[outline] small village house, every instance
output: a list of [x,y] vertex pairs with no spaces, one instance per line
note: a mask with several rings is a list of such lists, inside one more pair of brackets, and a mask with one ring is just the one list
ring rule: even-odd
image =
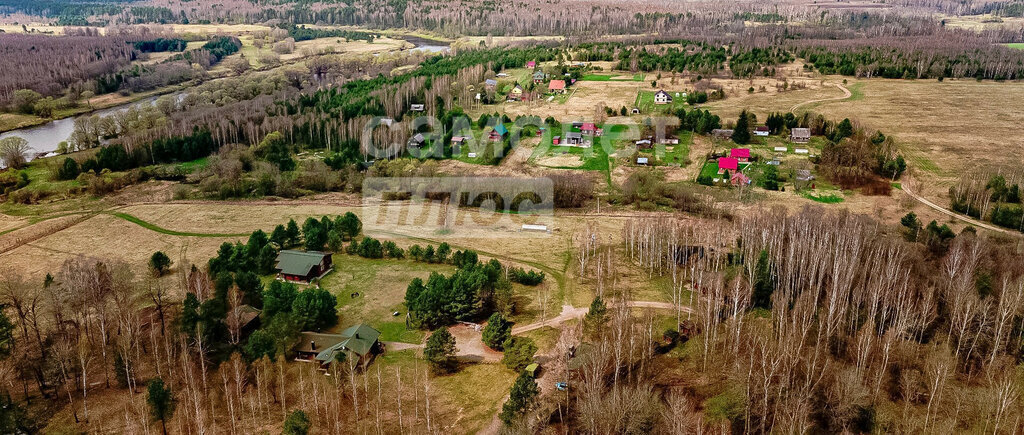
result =
[[583,138],[582,133],[576,132],[566,132],[565,143],[567,145],[578,145],[583,143]]
[[410,106],[410,110],[414,112],[422,112],[426,109],[424,104],[413,104]]
[[638,157],[636,160],[636,164],[639,166],[647,166],[650,160],[646,157]]
[[349,361],[356,361],[360,367],[364,367],[378,354],[382,353],[384,349],[379,340],[380,332],[366,324],[358,324],[346,329],[339,334],[328,334],[313,332],[301,332],[300,341],[293,349],[298,360],[311,362],[315,361],[325,367],[337,359],[338,354],[345,354],[345,359]]
[[660,90],[655,93],[654,98],[654,103],[660,105],[668,104],[672,103],[672,96],[664,90]]
[[536,68],[536,61],[528,61],[526,64],[526,68]]
[[742,162],[748,162],[750,158],[751,154],[749,148],[731,148],[729,157],[737,159],[737,161]]
[[508,100],[513,101],[520,101],[523,96],[523,87],[519,84],[517,82],[507,96]]
[[255,308],[247,304],[243,304],[234,308],[228,313],[226,318],[229,325],[237,321],[237,326],[240,334],[240,338],[244,338],[248,336],[258,328],[260,324],[260,317],[261,310]]
[[791,131],[790,140],[795,143],[808,143],[811,137],[811,133],[809,128],[793,128]]
[[288,281],[308,283],[325,275],[332,269],[332,259],[330,254],[314,251],[283,250],[278,254],[275,267],[278,271],[278,277]]
[[764,137],[769,136],[770,132],[770,129],[766,126],[759,126],[754,129],[754,132],[755,136],[759,136]]
[[460,155],[462,145],[466,142],[466,137],[460,136],[453,136],[451,140],[451,144],[452,150],[453,155]]
[[596,134],[597,130],[597,129],[594,123],[588,123],[583,123],[580,127],[581,134],[582,133],[588,135],[592,135]]
[[558,93],[560,94],[565,92],[566,88],[566,82],[563,80],[550,80],[548,88],[549,92]]
[[411,138],[410,138],[407,145],[409,149],[417,149],[421,147],[426,143],[426,139],[422,133],[417,133]]
[[739,161],[735,158],[727,157],[722,157],[718,159],[718,174],[721,175],[727,171],[736,172],[738,169],[738,165]]
[[730,129],[714,129],[711,133],[713,138],[717,139],[726,140],[731,138],[734,130]]
[[745,186],[751,184],[751,179],[747,176],[741,172],[737,171],[731,175],[730,180],[730,184],[737,186]]
[[635,144],[637,148],[641,150],[645,150],[652,149],[653,147],[652,141],[649,139],[644,139],[636,141],[635,140]]
[[497,80],[493,79],[486,79],[484,83],[486,89],[493,90],[496,88],[497,84]]
[[493,128],[489,134],[489,140],[494,141],[498,141],[502,139],[508,132],[507,128],[502,124],[498,124]]
[[538,70],[533,73],[532,76],[533,83],[537,84],[541,84],[546,78],[546,74],[542,71]]

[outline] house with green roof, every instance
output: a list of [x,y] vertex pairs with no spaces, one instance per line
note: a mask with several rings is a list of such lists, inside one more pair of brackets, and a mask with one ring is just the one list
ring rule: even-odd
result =
[[303,282],[307,283],[320,278],[331,270],[332,266],[332,259],[330,254],[314,251],[281,250],[277,258],[275,267],[279,272],[278,276],[287,281]]
[[316,361],[325,366],[337,359],[338,354],[344,354],[347,361],[357,360],[361,366],[365,367],[375,356],[383,351],[383,347],[379,341],[380,332],[366,324],[360,324],[349,327],[339,334],[327,334],[312,332],[301,332],[301,339],[294,349],[297,355],[297,359],[307,361]]

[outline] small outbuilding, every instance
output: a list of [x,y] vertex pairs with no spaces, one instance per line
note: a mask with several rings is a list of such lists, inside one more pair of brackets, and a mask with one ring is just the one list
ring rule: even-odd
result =
[[791,130],[790,141],[797,143],[808,143],[811,137],[811,133],[809,128],[794,128]]
[[731,148],[729,157],[737,159],[740,162],[748,162],[750,158],[751,154],[749,148]]
[[716,139],[720,139],[724,140],[729,139],[732,137],[734,130],[730,129],[713,129],[711,133],[712,137]]
[[766,126],[759,126],[754,129],[754,132],[755,136],[759,136],[764,137],[769,136],[770,132],[770,129]]

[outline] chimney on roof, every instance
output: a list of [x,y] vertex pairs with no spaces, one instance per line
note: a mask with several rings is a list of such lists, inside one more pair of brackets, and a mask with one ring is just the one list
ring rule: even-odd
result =
[[310,344],[312,350],[316,350],[316,344],[314,340],[312,340],[311,339]]

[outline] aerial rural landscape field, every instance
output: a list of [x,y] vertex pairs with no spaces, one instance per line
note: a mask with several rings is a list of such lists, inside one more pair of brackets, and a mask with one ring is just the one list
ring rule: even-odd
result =
[[267,434],[958,433],[1024,434],[1024,75],[1024,2],[965,0],[712,2],[629,0],[419,1],[0,0],[0,433]]

